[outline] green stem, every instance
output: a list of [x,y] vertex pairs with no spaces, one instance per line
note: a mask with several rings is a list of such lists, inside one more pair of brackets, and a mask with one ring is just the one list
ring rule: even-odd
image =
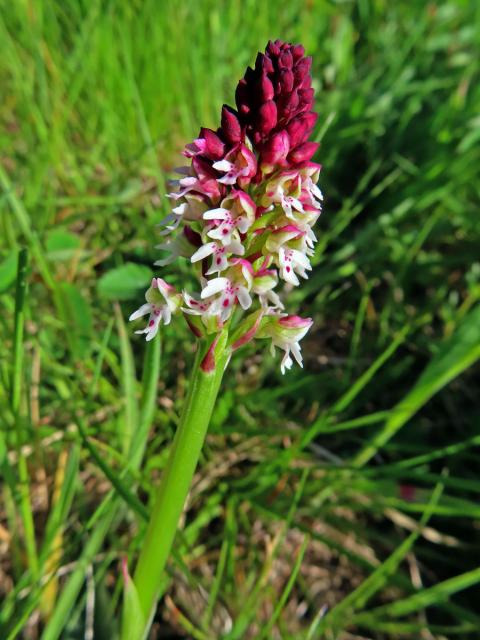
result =
[[[228,360],[228,354],[225,348],[226,334],[221,334],[215,348],[215,368],[209,372],[204,371],[201,366],[205,356],[205,349],[200,346],[197,353],[188,393],[167,464],[160,483],[153,509],[134,575],[133,582],[136,589],[143,619],[146,623],[145,633],[149,626],[160,591],[165,566],[168,559],[178,525],[204,441],[225,367]],[[132,636],[129,640],[138,640]],[[138,635],[139,640],[145,635]]]
[[13,367],[11,393],[11,407],[15,418],[16,428],[16,439],[18,458],[18,466],[20,509],[23,524],[25,543],[29,568],[35,580],[38,575],[38,559],[35,538],[34,522],[29,490],[30,485],[27,464],[22,450],[23,440],[23,427],[20,409],[23,374],[23,366],[24,346],[23,341],[25,314],[24,310],[27,284],[28,253],[26,249],[21,249],[18,258],[18,264],[16,294],[14,331]]

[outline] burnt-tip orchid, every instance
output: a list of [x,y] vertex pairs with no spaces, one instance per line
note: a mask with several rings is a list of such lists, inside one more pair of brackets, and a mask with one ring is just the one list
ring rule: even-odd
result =
[[214,334],[227,327],[232,332],[243,322],[245,313],[255,314],[255,330],[249,338],[271,337],[272,347],[278,346],[286,352],[281,365],[282,372],[291,367],[293,358],[302,366],[299,342],[311,326],[311,321],[286,315],[282,298],[282,281],[289,288],[299,286],[302,279],[308,278],[316,237],[312,229],[321,212],[323,196],[317,185],[321,166],[310,160],[319,145],[308,140],[318,116],[312,111],[311,63],[302,46],[277,41],[269,42],[264,53],[258,53],[254,68],[248,68],[236,89],[236,109],[226,105],[222,107],[220,127],[216,131],[202,127],[198,136],[182,153],[190,163],[176,170],[181,178],[173,182],[174,190],[168,196],[174,204],[170,214],[162,221],[162,235],[169,236],[157,247],[168,254],[154,264],[164,266],[180,258],[188,259],[197,271],[200,287],[197,292],[177,294],[161,280],[147,292],[147,303],[131,316],[132,320],[147,313],[151,314],[147,328],[143,330],[148,340],[152,339],[162,321],[167,325],[173,313],[183,313],[189,325],[198,336]]
[[[253,340],[269,340],[272,353],[278,348],[283,352],[280,367],[282,375],[296,363],[302,367],[301,341],[312,325],[312,319],[289,314],[285,309],[288,292],[309,275],[316,239],[313,228],[321,212],[322,196],[317,184],[321,166],[311,161],[318,145],[309,139],[318,116],[312,111],[311,62],[302,46],[277,41],[268,43],[264,53],[259,53],[253,68],[248,68],[236,89],[236,109],[224,104],[218,130],[202,128],[198,136],[183,152],[188,164],[177,169],[178,177],[169,196],[172,210],[161,223],[162,242],[158,247],[163,253],[156,264],[161,268],[183,258],[197,275],[198,290],[177,292],[161,278],[154,278],[146,294],[146,303],[130,316],[131,321],[148,315],[147,326],[139,331],[150,341],[155,337],[161,322],[168,324],[174,314],[181,314],[198,340],[197,353],[184,403],[144,537],[136,546],[140,551],[132,580],[125,565],[125,601],[121,640],[142,640],[147,637],[158,598],[163,589],[165,568],[207,431],[225,369],[232,355]],[[148,354],[154,354],[159,345],[153,341]]]

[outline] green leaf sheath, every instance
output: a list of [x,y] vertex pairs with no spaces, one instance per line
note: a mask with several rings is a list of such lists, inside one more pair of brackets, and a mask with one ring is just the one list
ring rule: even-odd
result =
[[179,425],[174,440],[167,465],[161,481],[134,576],[134,582],[138,595],[139,602],[145,619],[150,620],[158,596],[166,563],[169,556],[179,521],[197,464],[204,441],[228,357],[225,347],[225,336],[221,335],[215,349],[215,369],[206,373],[201,366],[206,353],[205,347],[198,349],[188,393]]

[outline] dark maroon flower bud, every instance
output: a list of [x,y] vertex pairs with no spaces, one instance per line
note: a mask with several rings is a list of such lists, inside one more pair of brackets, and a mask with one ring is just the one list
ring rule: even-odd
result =
[[317,150],[320,144],[313,142],[305,142],[299,146],[289,153],[288,157],[288,161],[294,164],[298,164],[306,162],[310,160]]
[[255,71],[260,73],[263,67],[263,60],[265,56],[265,54],[261,52],[258,52],[255,61]]
[[260,102],[265,102],[271,100],[274,96],[274,90],[273,85],[271,81],[268,77],[266,73],[263,73],[258,86],[258,90]]
[[308,89],[300,89],[298,92],[299,97],[301,102],[310,103],[310,104],[313,102],[314,90],[310,88]]
[[286,130],[289,135],[291,148],[293,149],[307,140],[314,126],[318,116],[315,112],[310,112],[304,115],[300,115],[291,120],[287,126]]
[[302,81],[302,82],[296,85],[298,90],[299,89],[310,89],[311,87],[312,79],[310,75],[306,75]]
[[293,60],[296,61],[304,57],[305,51],[304,47],[301,45],[293,45],[291,49]]
[[282,93],[288,93],[292,91],[294,84],[294,76],[293,72],[289,69],[282,69],[280,72],[280,84]]
[[264,103],[260,108],[258,112],[257,129],[262,135],[268,134],[277,124],[277,108],[275,102],[271,100]]
[[287,120],[294,116],[299,104],[299,97],[297,91],[294,91],[289,94],[287,94],[280,99],[278,107],[278,119],[282,118],[283,120]]
[[256,72],[249,66],[246,71],[244,75],[245,80],[249,86],[253,86],[253,84],[256,80],[257,76]]
[[235,144],[241,141],[241,127],[236,112],[225,104],[222,108],[221,123],[222,131],[226,140],[231,144]]
[[268,55],[259,52],[256,59],[255,66],[255,71],[260,74],[263,70],[266,73],[273,73],[274,69],[272,61]]
[[247,83],[245,79],[241,79],[237,85],[235,97],[236,101],[237,108],[241,116],[249,113],[250,109],[249,103],[250,99],[249,91]]
[[305,113],[302,117],[305,121],[307,125],[307,130],[310,132],[313,128],[318,118],[318,114],[314,112]]
[[274,68],[273,63],[271,59],[268,55],[265,55],[263,61],[263,70],[268,74],[270,74],[274,72]]
[[291,147],[294,148],[305,141],[305,138],[308,134],[308,126],[306,122],[305,123],[305,118],[297,117],[291,121],[288,125],[286,129],[289,136],[290,142]]
[[215,132],[210,129],[206,128],[202,128],[200,132],[200,137],[205,140],[205,150],[207,157],[216,160],[222,158],[224,154],[225,149],[225,145]]
[[295,78],[295,82],[299,85],[310,72],[312,60],[310,56],[299,61],[295,66],[294,70]]
[[[308,140],[308,136],[315,122],[315,116],[311,113],[313,98],[310,71],[312,58],[306,58],[303,46],[286,43],[278,40],[268,42],[265,52],[257,55],[254,69],[248,68],[236,91],[236,102],[238,110],[232,118],[228,111],[222,115],[222,134],[220,138],[230,144],[236,144],[240,135],[243,142],[245,135],[252,142],[255,151],[261,151],[261,161],[268,164],[276,155],[280,158],[279,162],[285,162],[286,155]],[[298,120],[303,115],[306,119]],[[296,124],[289,125],[295,120]],[[287,139],[290,134],[292,139]]]
[[280,49],[278,45],[276,43],[279,41],[275,41],[275,43],[271,41],[269,41],[266,48],[267,53],[271,55],[273,57],[278,57],[280,53]]
[[280,68],[291,69],[293,65],[293,58],[291,52],[288,50],[284,50],[281,54],[279,58],[279,64]]
[[268,165],[274,165],[282,161],[287,157],[290,147],[289,137],[286,131],[282,131],[275,134],[263,145],[261,154],[262,162]]

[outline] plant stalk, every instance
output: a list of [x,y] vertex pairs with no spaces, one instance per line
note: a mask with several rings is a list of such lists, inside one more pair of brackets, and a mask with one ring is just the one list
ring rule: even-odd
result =
[[215,348],[215,366],[213,371],[207,372],[203,370],[201,365],[206,353],[205,348],[199,345],[186,400],[167,464],[157,491],[153,509],[134,575],[133,581],[145,626],[144,635],[139,635],[138,640],[144,637],[150,625],[156,603],[160,593],[165,566],[169,556],[179,521],[199,458],[228,358],[228,354],[225,349],[226,335],[221,334]]
[[30,485],[29,474],[25,457],[22,450],[24,434],[21,412],[21,399],[23,376],[23,369],[24,347],[23,341],[25,318],[25,302],[27,286],[28,251],[24,248],[19,251],[18,259],[14,330],[13,366],[11,392],[11,406],[16,426],[15,432],[18,457],[18,469],[20,509],[23,525],[25,544],[29,569],[34,579],[38,578],[39,565],[35,537],[35,528],[30,493]]

